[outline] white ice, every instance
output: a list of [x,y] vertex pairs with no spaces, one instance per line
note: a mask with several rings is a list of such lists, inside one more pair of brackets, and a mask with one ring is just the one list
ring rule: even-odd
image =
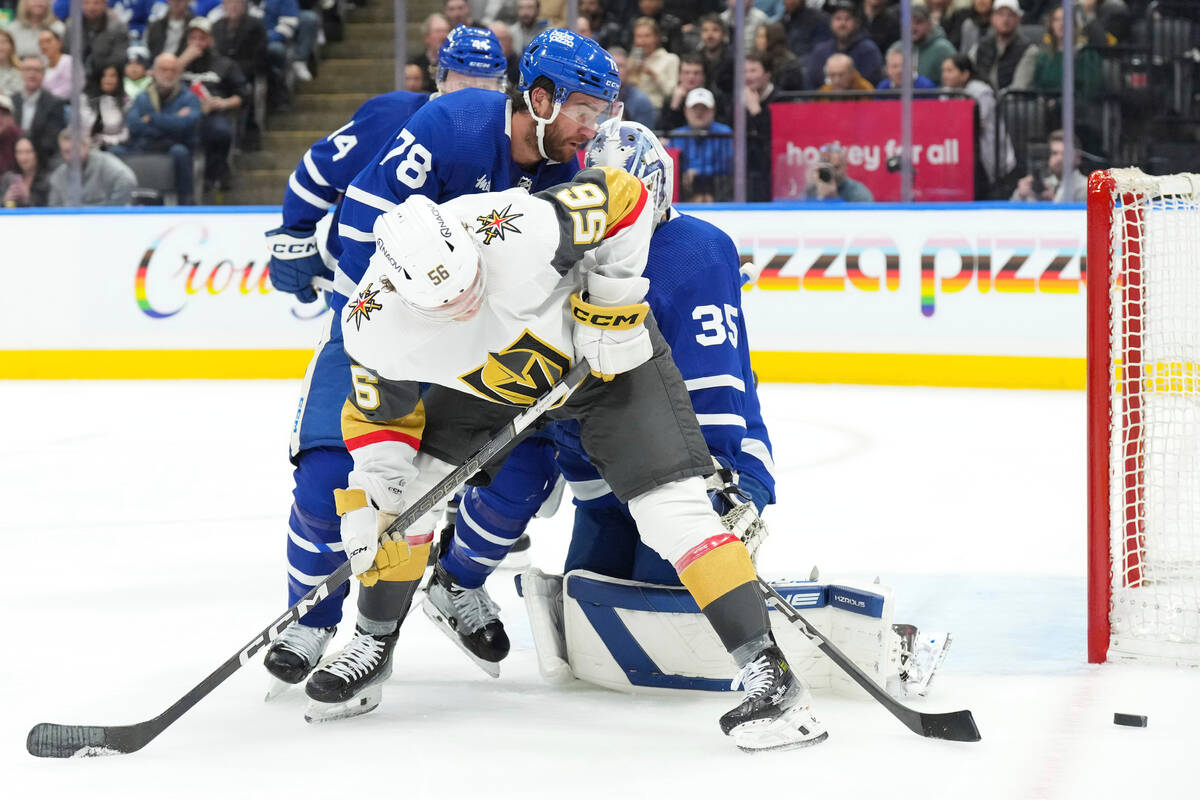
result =
[[[291,382],[0,382],[1,581],[0,797],[265,798],[276,800],[479,797],[926,798],[1193,798],[1199,795],[1200,670],[1084,664],[1084,401],[1079,393],[765,385],[764,404],[777,455],[781,501],[767,516],[774,532],[761,554],[767,577],[807,575],[810,568],[881,577],[898,589],[899,619],[953,631],[956,642],[924,708],[973,710],[984,740],[974,745],[917,738],[870,700],[818,697],[816,708],[831,732],[828,742],[812,749],[750,756],[738,752],[715,724],[735,696],[703,693],[638,698],[581,686],[554,690],[538,678],[526,618],[506,573],[492,583],[515,646],[497,682],[489,679],[416,613],[404,629],[382,706],[362,718],[319,726],[305,724],[300,690],[265,705],[266,673],[255,663],[239,672],[138,754],[67,761],[35,759],[24,752],[25,733],[37,722],[119,724],[154,717],[280,613],[285,596],[283,555],[291,482],[285,447],[298,384]],[[547,570],[560,567],[569,516],[535,526],[534,562]],[[1149,715],[1147,729],[1114,727],[1115,711]]]

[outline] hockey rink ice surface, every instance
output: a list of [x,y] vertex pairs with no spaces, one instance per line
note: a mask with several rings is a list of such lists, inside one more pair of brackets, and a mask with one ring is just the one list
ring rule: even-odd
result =
[[[402,632],[382,706],[362,718],[319,725],[305,724],[300,689],[266,704],[267,675],[258,663],[249,664],[139,753],[109,758],[40,761],[24,752],[26,732],[38,721],[121,725],[154,717],[233,653],[283,610],[285,529],[291,488],[286,450],[298,381],[0,382],[0,478],[4,499],[0,538],[5,618],[0,689],[0,796],[7,798],[269,798],[273,800],[432,798],[872,798],[1196,798],[1200,726],[1200,670],[1085,664],[1085,407],[1083,393],[765,385],[761,394],[776,453],[781,500],[766,515],[772,532],[759,561],[764,577],[804,577],[816,563],[825,576],[880,576],[897,589],[897,620],[952,632],[955,643],[922,709],[972,709],[983,738],[977,745],[925,740],[911,733],[871,700],[817,695],[815,709],[830,731],[829,741],[810,749],[751,755],[738,752],[716,723],[741,693],[634,696],[583,686],[553,689],[537,673],[527,621],[508,572],[489,583],[514,645],[493,682],[416,612]],[[548,570],[560,569],[570,517],[566,510],[532,527],[534,564]],[[1113,712],[1149,715],[1146,729],[1114,727]]]

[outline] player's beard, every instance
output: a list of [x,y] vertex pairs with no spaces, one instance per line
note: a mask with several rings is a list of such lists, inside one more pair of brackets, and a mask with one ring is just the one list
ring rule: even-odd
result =
[[[577,129],[568,135],[563,126],[556,124],[548,125],[544,136],[546,153],[552,159],[563,164],[574,158],[578,149],[586,143],[582,133]],[[572,123],[572,127],[578,127]]]

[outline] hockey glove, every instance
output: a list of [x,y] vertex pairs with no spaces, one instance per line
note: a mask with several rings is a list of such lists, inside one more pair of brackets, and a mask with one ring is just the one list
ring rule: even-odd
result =
[[406,564],[411,557],[411,551],[402,531],[386,535],[386,530],[397,515],[380,509],[366,489],[353,487],[354,483],[372,482],[352,473],[350,480],[352,488],[335,490],[334,494],[338,512],[341,517],[340,533],[346,555],[350,562],[352,571],[365,586],[373,586],[383,573]]
[[714,457],[713,462],[716,471],[706,480],[706,487],[714,508],[721,517],[721,521],[726,530],[741,540],[749,552],[752,562],[756,564],[757,551],[767,537],[769,532],[749,495],[738,486],[735,472],[724,467]]
[[645,322],[649,313],[649,306],[640,300],[644,297],[648,282],[645,278],[613,279],[593,272],[588,279],[589,288],[586,299],[578,293],[570,297],[571,312],[575,321],[573,341],[576,354],[588,360],[592,374],[609,382],[617,375],[634,369],[652,358],[653,347]]
[[333,274],[326,266],[320,253],[315,233],[280,227],[265,233],[270,254],[269,267],[269,276],[272,284],[277,290],[293,294],[303,303],[314,302],[318,297],[312,285],[313,278],[319,276],[332,279]]

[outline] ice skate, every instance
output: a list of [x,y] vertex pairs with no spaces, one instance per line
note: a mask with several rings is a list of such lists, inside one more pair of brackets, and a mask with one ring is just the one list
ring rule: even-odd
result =
[[313,672],[304,689],[310,700],[305,713],[306,721],[312,723],[352,717],[367,713],[377,707],[381,701],[383,684],[391,674],[393,649],[398,637],[399,630],[385,636],[375,636],[357,627],[354,638],[331,660]]
[[426,589],[426,597],[421,605],[427,617],[491,677],[499,678],[498,662],[508,655],[510,643],[498,616],[498,608],[483,587],[468,589],[459,586],[439,562]]
[[921,632],[912,624],[893,624],[893,629],[901,639],[900,688],[905,696],[925,696],[935,675],[945,658],[951,642],[951,634],[944,632]]
[[826,728],[811,712],[811,695],[805,683],[793,673],[779,647],[772,645],[762,651],[741,670],[734,680],[733,687],[742,686],[747,694],[741,704],[721,717],[720,724],[723,732],[732,737],[739,749],[748,752],[791,749],[813,745],[828,739]]
[[273,678],[265,699],[269,701],[283,693],[290,686],[302,682],[319,662],[336,631],[336,627],[318,628],[296,623],[287,628],[269,647],[264,658],[264,665]]

